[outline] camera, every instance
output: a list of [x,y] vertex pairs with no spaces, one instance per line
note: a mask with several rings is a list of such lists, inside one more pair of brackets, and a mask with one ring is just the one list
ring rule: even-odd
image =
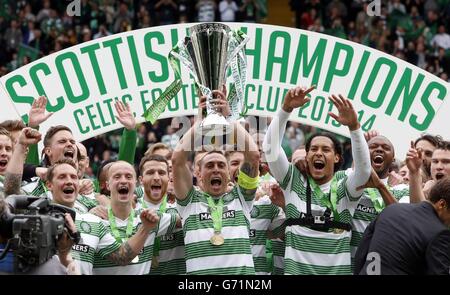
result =
[[52,203],[50,199],[32,196],[20,195],[11,195],[4,201],[8,204],[0,215],[0,236],[7,241],[5,248],[0,255],[1,261],[11,249],[14,255],[14,272],[26,272],[44,263],[57,253],[58,246],[57,243],[66,228],[70,238],[76,243],[79,243],[80,236],[78,232],[74,233],[68,227],[65,220],[65,213],[69,213],[74,221],[77,213],[71,208],[61,205]]

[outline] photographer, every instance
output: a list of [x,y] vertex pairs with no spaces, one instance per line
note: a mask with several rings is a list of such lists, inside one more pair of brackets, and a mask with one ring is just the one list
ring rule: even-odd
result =
[[[77,264],[72,258],[70,249],[72,248],[73,242],[68,233],[66,228],[57,243],[58,249],[58,255],[55,255],[44,263],[25,272],[22,274],[37,275],[56,275],[75,274],[79,274],[79,270]],[[6,254],[6,259],[0,260],[0,274],[21,274],[14,269],[14,253],[12,251]],[[2,192],[0,192],[0,217],[10,213],[7,202],[5,200]],[[64,218],[69,229],[72,233],[76,233],[76,227],[71,215],[66,213]],[[6,237],[2,236],[0,232],[0,243],[6,242]],[[4,222],[2,217],[0,222]],[[0,249],[2,250],[3,246]]]
[[[99,255],[104,258],[119,265],[127,265],[135,258],[142,249],[147,240],[154,229],[159,227],[159,217],[154,210],[144,210],[140,215],[141,225],[130,239],[121,244],[117,242],[99,218],[91,214],[76,214],[76,226],[81,235],[81,242],[72,246],[72,253],[74,257],[79,263],[82,274],[92,274],[94,256]],[[46,185],[53,195],[53,202],[73,209],[73,207],[78,194],[79,187],[78,176],[75,163],[69,157],[55,162],[49,169],[47,173],[47,180]],[[5,185],[5,191],[15,193],[19,190],[21,181],[23,162],[25,158],[26,149],[29,144],[37,143],[41,137],[40,133],[29,128],[25,128],[21,133],[6,174]]]

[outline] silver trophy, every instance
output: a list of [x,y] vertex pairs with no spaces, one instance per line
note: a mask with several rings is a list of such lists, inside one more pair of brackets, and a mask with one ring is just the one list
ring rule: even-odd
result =
[[223,115],[217,112],[214,106],[210,101],[212,99],[211,90],[221,90],[226,80],[226,71],[228,66],[227,62],[229,37],[231,29],[226,25],[218,23],[204,23],[190,27],[190,38],[187,38],[185,44],[193,65],[195,73],[203,95],[207,95],[207,113],[201,125],[204,130],[216,131],[220,132],[230,124]]
[[[174,98],[182,87],[182,73],[180,65],[182,64],[194,78],[196,84],[202,93],[207,99],[205,119],[201,122],[202,129],[212,135],[222,133],[230,125],[229,121],[239,120],[246,112],[244,101],[244,96],[246,80],[246,66],[245,45],[249,39],[241,30],[232,30],[226,25],[219,23],[202,23],[189,28],[189,36],[179,41],[169,54],[168,58],[175,75],[175,80],[145,112],[143,116],[153,124],[164,111],[170,100]],[[231,83],[228,93],[227,99],[231,114],[227,119],[216,109],[212,101],[213,97],[212,90],[222,90],[223,85],[227,82],[227,69],[231,69]]]

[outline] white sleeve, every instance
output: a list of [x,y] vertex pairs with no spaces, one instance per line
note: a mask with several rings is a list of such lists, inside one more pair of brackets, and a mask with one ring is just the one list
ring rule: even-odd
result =
[[159,213],[160,219],[157,226],[156,231],[156,236],[159,237],[168,234],[172,233],[175,228],[176,224],[176,214],[164,213]]
[[354,170],[349,173],[348,176],[346,186],[348,192],[352,198],[356,199],[360,197],[364,190],[365,189],[357,190],[356,188],[365,184],[369,179],[371,172],[372,167],[371,166],[369,151],[368,146],[366,142],[361,128],[350,132],[352,148],[352,153],[354,165]]
[[274,118],[269,126],[263,142],[263,151],[269,166],[271,175],[279,182],[281,183],[285,177],[288,172],[289,162],[285,153],[281,146],[285,131],[288,118],[290,114],[281,109],[280,109],[277,114]]

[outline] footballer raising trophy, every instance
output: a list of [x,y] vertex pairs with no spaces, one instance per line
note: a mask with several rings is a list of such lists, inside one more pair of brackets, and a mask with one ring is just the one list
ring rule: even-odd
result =
[[[182,85],[181,76],[178,60],[187,68],[194,78],[197,86],[206,99],[207,104],[205,117],[201,124],[203,131],[219,134],[223,131],[224,127],[228,126],[230,121],[238,119],[244,113],[243,108],[246,73],[246,66],[245,45],[249,39],[241,30],[233,31],[229,26],[219,23],[202,23],[189,28],[190,36],[179,42],[169,53],[169,61],[174,70],[176,79],[144,114],[145,119],[151,122],[156,121],[170,101],[179,91]],[[222,90],[223,85],[227,82],[227,72],[230,67],[232,80],[227,99],[230,107],[231,114],[227,119],[217,112],[213,104],[212,90]]]

